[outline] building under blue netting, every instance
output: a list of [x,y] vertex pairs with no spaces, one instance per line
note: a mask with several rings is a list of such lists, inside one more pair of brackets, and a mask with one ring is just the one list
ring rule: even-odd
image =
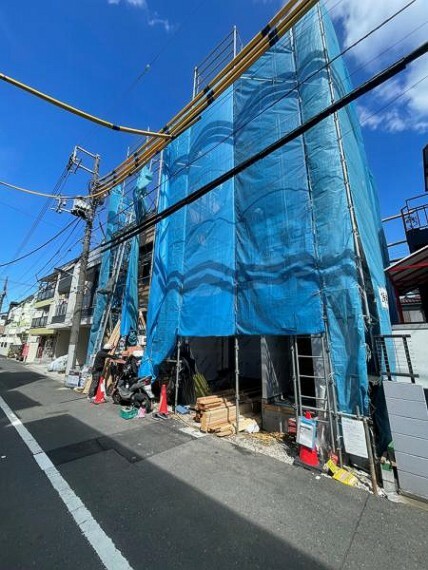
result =
[[[260,378],[272,365],[274,380],[263,387],[263,398],[277,398],[288,384],[292,395],[292,374],[296,373],[292,352],[297,338],[301,355],[317,356],[317,341],[323,338],[329,369],[325,376],[334,379],[338,410],[353,413],[366,410],[372,336],[390,331],[385,289],[383,239],[376,193],[367,164],[359,125],[353,106],[347,107],[227,182],[157,225],[147,327],[147,348],[140,372],[156,377],[160,364],[175,353],[178,339],[189,342],[197,362],[210,382],[221,370],[233,368],[234,337],[239,339],[239,376]],[[333,27],[327,15],[317,6],[247,71],[227,92],[209,106],[199,121],[165,149],[158,210],[162,211],[311,118],[350,90],[350,83]],[[316,381],[318,368],[314,365],[309,375]]]

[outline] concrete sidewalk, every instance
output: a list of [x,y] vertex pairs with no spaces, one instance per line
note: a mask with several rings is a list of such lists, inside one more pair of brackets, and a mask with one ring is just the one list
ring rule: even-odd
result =
[[426,540],[428,528],[428,513],[423,510],[395,504],[325,478],[317,478],[307,471],[243,449],[211,436],[196,439],[181,431],[181,424],[173,421],[155,422],[149,419],[125,421],[118,416],[118,408],[112,405],[94,406],[75,393],[17,363],[0,360],[0,393],[19,416],[74,490],[94,514],[100,524],[134,568],[265,568],[335,568],[421,569],[426,567]]

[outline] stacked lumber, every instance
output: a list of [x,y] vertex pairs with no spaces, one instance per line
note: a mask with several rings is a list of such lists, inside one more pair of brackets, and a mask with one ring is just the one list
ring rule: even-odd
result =
[[[195,421],[199,421],[201,425],[199,429],[203,432],[215,433],[221,437],[229,435],[236,432],[236,427],[237,411],[235,399],[232,391],[222,395],[202,397],[197,399]],[[253,402],[249,397],[244,394],[240,396],[239,414],[239,423],[245,419],[241,414],[251,415],[253,412]]]

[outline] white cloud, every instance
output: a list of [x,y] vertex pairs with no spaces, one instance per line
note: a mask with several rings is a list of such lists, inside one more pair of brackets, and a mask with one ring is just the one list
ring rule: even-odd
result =
[[[428,57],[425,56],[412,64],[408,69],[373,92],[365,107],[359,107],[361,120],[366,127],[394,132],[409,130],[420,132],[428,132],[428,78],[424,79],[428,72]],[[370,73],[388,65],[403,55],[425,42],[428,34],[428,25],[424,25],[428,13],[426,0],[417,0],[396,17],[349,52],[349,56],[357,65]],[[386,1],[360,0],[344,0],[339,3],[335,0],[326,0],[325,3],[335,21],[343,27],[345,48],[349,46],[410,2],[410,0],[390,0]]]
[[107,0],[109,5],[118,5],[122,3],[137,8],[141,9],[146,13],[147,23],[150,27],[159,26],[163,27],[166,32],[168,33],[174,30],[175,26],[168,19],[160,17],[157,12],[152,12],[149,7],[147,0]]
[[148,25],[152,27],[158,25],[163,26],[166,32],[170,32],[174,30],[174,25],[170,23],[168,19],[160,18],[157,13],[154,13],[152,17],[148,18],[148,22],[147,20]]

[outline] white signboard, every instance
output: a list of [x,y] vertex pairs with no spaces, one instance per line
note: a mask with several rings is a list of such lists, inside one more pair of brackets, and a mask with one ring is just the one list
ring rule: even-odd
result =
[[302,417],[298,417],[297,435],[296,440],[298,444],[299,444],[312,450],[315,446],[315,423],[313,420]]
[[363,423],[362,421],[348,418],[342,417],[342,430],[345,449],[347,453],[364,458],[368,458],[367,447]]

